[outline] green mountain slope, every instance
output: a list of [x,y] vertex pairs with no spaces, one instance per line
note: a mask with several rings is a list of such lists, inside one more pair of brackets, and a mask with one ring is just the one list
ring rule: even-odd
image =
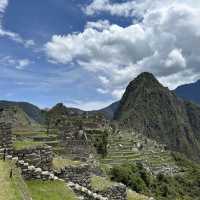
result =
[[178,151],[184,153],[189,157],[200,161],[200,126],[199,128],[200,120],[200,107],[194,104],[186,102],[178,97],[172,92],[167,88],[162,86],[155,78],[152,74],[148,73],[143,73],[134,80],[129,84],[120,102],[119,107],[115,113],[114,118],[116,120],[124,127],[128,127],[133,128],[136,132],[141,132],[145,135],[158,141],[168,145],[171,150]]
[[105,108],[102,109],[95,112],[101,113],[108,119],[113,119],[114,114],[117,109],[119,105],[119,104],[118,100],[117,102],[115,102]]
[[20,107],[16,106],[10,106],[0,105],[0,122],[6,122],[11,124],[14,131],[15,130],[30,130],[41,127],[40,126],[40,125],[26,114]]
[[32,119],[38,123],[43,124],[45,120],[43,114],[42,110],[36,106],[32,104],[25,102],[18,102],[4,101],[0,101],[0,107],[17,106],[23,110],[28,116],[28,117]]

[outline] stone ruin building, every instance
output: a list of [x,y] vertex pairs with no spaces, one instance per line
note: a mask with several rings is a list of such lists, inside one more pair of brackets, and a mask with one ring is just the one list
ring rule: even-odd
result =
[[91,153],[94,153],[94,148],[93,148],[91,143],[88,139],[86,132],[80,126],[79,128],[71,126],[65,126],[60,132],[60,136],[61,144],[64,148],[67,155],[73,159],[76,160],[87,161],[87,160],[90,156]]
[[11,151],[12,149],[12,129],[11,124],[8,124],[4,122],[1,122],[0,125],[0,148],[3,149],[7,149],[7,151]]
[[98,139],[97,137],[101,137],[103,132],[108,129],[108,125],[107,123],[103,121],[97,122],[95,117],[95,120],[88,121],[84,121],[84,120],[77,124],[72,122],[69,122],[64,125],[60,130],[60,134],[59,135],[61,143],[61,146],[64,147],[65,154],[69,156],[71,159],[76,160],[87,161],[96,154],[95,140],[99,140]]

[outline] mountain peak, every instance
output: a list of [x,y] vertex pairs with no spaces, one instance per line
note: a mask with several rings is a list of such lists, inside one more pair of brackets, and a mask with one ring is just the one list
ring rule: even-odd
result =
[[[200,121],[200,108],[192,104],[188,104],[181,99],[180,99],[171,91],[160,84],[152,74],[146,72],[141,74],[134,80],[129,84],[119,104],[119,106],[115,113],[114,118],[116,120],[124,127],[130,128],[145,135],[154,139],[159,140],[159,142],[167,144],[170,149],[182,152],[189,156],[193,154],[195,159],[198,158],[199,160],[199,156],[200,149],[196,138],[199,133],[195,128]],[[194,123],[194,117],[196,120]]]
[[139,105],[144,104],[142,105],[146,106],[147,102],[151,101],[156,102],[156,101],[160,95],[165,96],[169,96],[170,91],[161,85],[158,81],[154,76],[154,75],[148,72],[144,72],[139,75],[132,81],[129,84],[119,104],[119,106],[116,112],[115,113],[114,118],[116,119],[120,118],[120,117],[124,110],[131,112],[131,110],[133,110],[135,105]]
[[141,85],[148,88],[150,87],[152,88],[154,86],[159,86],[157,85],[161,86],[161,85],[152,73],[146,72],[144,72],[142,73],[135,78],[134,80],[130,82],[129,86],[133,87],[131,86],[134,86],[132,85],[137,86]]
[[137,78],[140,78],[143,79],[141,78],[146,79],[155,79],[154,75],[152,73],[148,72],[141,72],[143,73],[139,74]]

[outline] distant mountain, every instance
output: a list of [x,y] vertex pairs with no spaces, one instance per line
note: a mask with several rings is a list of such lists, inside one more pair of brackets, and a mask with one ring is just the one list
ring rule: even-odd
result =
[[108,119],[113,119],[115,111],[116,111],[119,105],[119,101],[118,101],[116,102],[115,102],[105,108],[102,109],[95,112],[103,113],[102,114]]
[[196,81],[198,82],[193,83],[180,86],[176,88],[174,92],[180,97],[184,98],[185,100],[192,101],[200,105],[200,80]]
[[3,104],[3,106],[1,103],[0,108],[0,122],[6,122],[11,124],[14,131],[15,130],[30,130],[41,127],[40,126],[40,125],[26,114],[19,106],[15,106],[11,105],[7,106]]
[[53,113],[51,114],[58,115],[56,114],[61,115],[70,116],[74,116],[78,115],[76,116],[82,115],[85,111],[75,108],[66,107],[63,103],[59,103],[57,104],[49,110],[49,113]]
[[20,102],[4,101],[0,101],[0,107],[9,106],[17,106],[23,110],[28,116],[31,119],[38,123],[43,124],[45,121],[44,114],[43,116],[43,111],[41,109],[34,105],[26,102]]
[[134,80],[130,82],[120,102],[117,110],[114,115],[114,119],[118,121],[121,126],[125,128],[129,127],[133,129],[138,132],[140,132],[149,137],[157,140],[167,145],[171,150],[178,151],[184,153],[189,157],[193,159],[200,160],[200,107],[194,104],[185,101],[178,97],[172,92],[167,88],[162,86],[156,79],[152,74],[145,72],[140,75]]
[[[189,84],[183,85],[180,86],[176,88],[173,92],[175,92],[177,96],[182,98],[188,101],[191,101],[200,105],[200,80],[197,81],[197,82]],[[109,119],[113,119],[115,111],[116,111],[119,105],[119,101],[113,103],[107,107],[97,111],[101,113],[102,113]]]

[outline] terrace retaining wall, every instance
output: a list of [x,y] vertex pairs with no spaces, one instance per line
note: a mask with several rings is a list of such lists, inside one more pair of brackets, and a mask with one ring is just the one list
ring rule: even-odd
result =
[[48,171],[52,169],[53,155],[52,147],[47,146],[45,147],[37,147],[29,149],[15,150],[14,152],[14,156],[17,156],[20,160],[24,160],[25,162],[29,163],[29,164],[42,169],[43,170],[48,170]]

